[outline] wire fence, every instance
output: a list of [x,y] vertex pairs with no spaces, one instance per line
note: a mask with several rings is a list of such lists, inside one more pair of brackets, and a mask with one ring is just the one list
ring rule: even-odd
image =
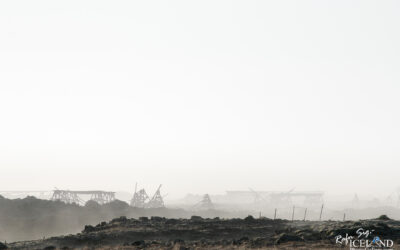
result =
[[294,206],[280,207],[270,208],[259,212],[258,217],[265,217],[270,218],[275,220],[279,219],[283,219],[293,221],[305,221],[309,220],[318,221],[328,220],[345,221],[346,219],[346,212],[327,212],[323,203],[320,207],[315,207],[309,208],[309,207],[293,205]]

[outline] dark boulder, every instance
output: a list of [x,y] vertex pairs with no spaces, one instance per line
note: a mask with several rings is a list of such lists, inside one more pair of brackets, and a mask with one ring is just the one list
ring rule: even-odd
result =
[[90,225],[85,225],[84,230],[83,229],[82,233],[87,233],[94,232],[96,230],[95,227],[94,227]]
[[148,217],[139,217],[139,220],[143,222],[147,222],[149,220]]
[[111,220],[111,223],[119,222],[120,223],[126,223],[128,220],[126,216],[120,216],[119,218],[115,218]]
[[48,246],[44,248],[42,249],[44,250],[54,250],[57,248],[54,246]]
[[300,242],[305,240],[299,236],[294,234],[284,233],[282,234],[280,234],[275,242],[277,244],[279,244],[287,242]]
[[165,219],[165,218],[157,216],[152,216],[151,219],[151,221],[160,222],[164,221]]
[[204,219],[200,216],[191,216],[191,220],[194,221],[201,221]]
[[255,218],[253,216],[249,215],[243,220],[246,222],[254,222],[255,220]]
[[377,218],[379,220],[392,220],[386,215],[382,215]]
[[145,241],[141,240],[137,241],[136,241],[131,244],[133,246],[145,246]]

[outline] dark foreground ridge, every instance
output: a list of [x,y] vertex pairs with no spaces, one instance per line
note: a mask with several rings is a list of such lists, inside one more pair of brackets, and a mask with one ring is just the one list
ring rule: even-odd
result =
[[271,249],[275,248],[288,249],[328,249],[345,247],[336,243],[336,236],[345,234],[356,236],[361,227],[364,232],[372,232],[368,237],[371,241],[376,235],[383,239],[391,239],[394,243],[393,249],[397,249],[400,242],[400,221],[391,220],[384,216],[373,220],[351,221],[340,222],[336,221],[299,221],[273,220],[266,218],[253,219],[250,215],[244,219],[222,219],[218,218],[206,219],[193,215],[190,219],[169,219],[161,217],[141,217],[137,219],[129,219],[122,217],[114,219],[107,223],[103,222],[95,226],[87,225],[82,232],[75,235],[62,236],[41,240],[10,243],[7,247],[14,249],[139,249],[247,249],[251,248],[262,249]]

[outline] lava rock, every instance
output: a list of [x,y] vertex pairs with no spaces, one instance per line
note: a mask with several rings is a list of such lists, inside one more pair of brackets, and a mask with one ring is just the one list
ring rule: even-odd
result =
[[254,222],[255,220],[255,218],[253,216],[249,215],[243,220],[246,222]]
[[149,220],[148,217],[139,217],[139,220],[143,222],[147,222]]
[[204,219],[200,216],[191,216],[191,220],[194,221],[201,221]]
[[379,220],[392,220],[386,215],[382,215],[377,218]]
[[299,236],[294,234],[284,233],[282,234],[280,234],[275,242],[277,244],[279,244],[287,242],[300,242],[305,240]]
[[44,250],[54,250],[57,248],[54,246],[48,246],[44,248],[42,249]]
[[151,219],[151,221],[161,222],[164,221],[164,218],[157,216],[152,216]]
[[82,233],[87,233],[94,232],[96,230],[95,227],[94,227],[90,225],[85,225],[84,230],[83,229]]
[[137,241],[136,241],[131,244],[133,246],[144,246],[145,245],[145,241],[141,240]]

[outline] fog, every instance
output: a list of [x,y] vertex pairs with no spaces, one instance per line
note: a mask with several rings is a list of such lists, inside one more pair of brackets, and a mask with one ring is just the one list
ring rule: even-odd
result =
[[399,80],[400,36],[398,31],[400,3],[396,1],[89,1],[24,1],[0,1],[0,142],[1,190],[47,190],[51,189],[133,191],[136,181],[152,193],[161,182],[169,200],[180,199],[188,193],[201,194],[224,194],[226,190],[313,190],[320,190],[329,195],[360,195],[381,198],[393,193],[397,188],[400,158]]

